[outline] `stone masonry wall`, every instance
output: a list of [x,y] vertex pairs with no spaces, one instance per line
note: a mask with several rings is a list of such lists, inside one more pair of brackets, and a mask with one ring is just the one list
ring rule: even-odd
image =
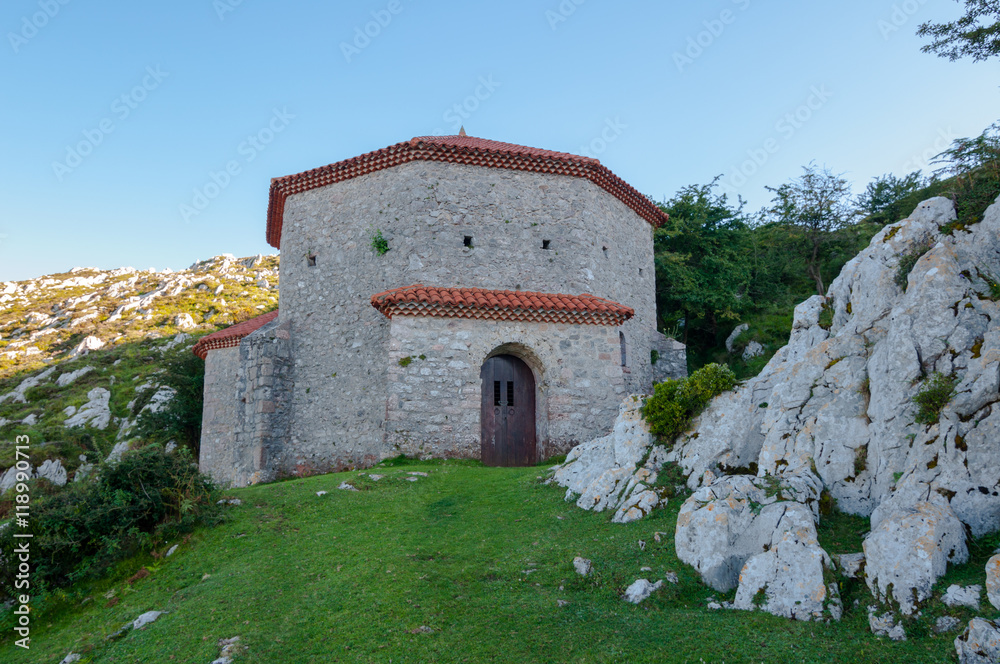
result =
[[199,470],[209,475],[217,482],[227,484],[231,481],[232,469],[232,454],[235,447],[238,410],[241,404],[237,388],[237,382],[240,365],[240,351],[236,346],[209,351],[205,361],[204,405],[199,458]]
[[688,376],[686,353],[686,346],[672,338],[666,336],[659,332],[654,332],[651,341],[652,349],[657,351],[658,355],[657,362],[652,367],[652,379],[654,383],[659,383],[671,378],[676,379]]
[[[290,325],[295,378],[290,448],[319,468],[371,464],[390,452],[385,447],[389,321],[369,304],[371,294],[417,283],[448,287],[474,287],[597,295],[635,308],[636,316],[621,327],[627,342],[630,373],[625,374],[627,392],[645,392],[651,388],[650,334],[655,327],[652,227],[616,198],[585,179],[434,162],[414,162],[292,196],[286,204],[281,242],[281,319]],[[390,251],[381,257],[371,249],[371,239],[377,228],[388,241]]]
[[292,417],[293,371],[289,327],[280,317],[241,340],[239,349],[240,361],[237,389],[241,399],[238,410],[237,433],[230,459],[230,484],[240,486],[273,480],[280,476],[294,473],[300,461],[291,451],[288,443]]
[[534,372],[536,387],[536,434],[539,460],[567,452],[579,442],[609,433],[625,393],[625,381],[620,361],[618,327],[396,316],[391,323],[388,362],[387,444],[391,455],[480,458],[481,365],[491,354],[512,354],[523,359]]

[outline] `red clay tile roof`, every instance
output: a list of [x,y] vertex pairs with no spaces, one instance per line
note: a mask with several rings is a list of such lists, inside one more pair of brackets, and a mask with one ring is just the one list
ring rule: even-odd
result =
[[204,360],[207,355],[208,351],[218,349],[238,346],[242,339],[276,318],[280,312],[276,310],[204,336],[195,344],[192,350],[197,356]]
[[418,284],[376,294],[371,297],[371,304],[388,318],[398,315],[418,315],[422,316],[534,322],[568,323],[618,326],[634,315],[633,309],[612,301],[586,294],[576,296],[570,295],[515,291],[502,291],[473,288],[438,288]]
[[611,172],[596,159],[465,136],[416,137],[416,138],[373,152],[301,173],[273,179],[271,184],[268,209],[267,242],[279,249],[285,202],[289,196],[417,160],[446,162],[580,177],[588,179],[618,198],[654,227],[659,226],[669,218],[658,206]]

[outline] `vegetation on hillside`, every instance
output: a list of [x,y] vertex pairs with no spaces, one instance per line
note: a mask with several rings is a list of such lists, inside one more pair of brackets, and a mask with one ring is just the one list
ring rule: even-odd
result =
[[[654,233],[659,329],[687,344],[689,372],[710,363],[728,364],[740,380],[757,374],[775,352],[788,341],[794,306],[814,294],[822,294],[847,262],[863,249],[879,230],[906,217],[922,201],[934,196],[946,196],[955,201],[958,219],[941,230],[945,233],[956,232],[981,221],[986,208],[1000,196],[1000,122],[974,138],[960,138],[938,157],[939,169],[928,178],[917,172],[901,177],[887,174],[876,178],[855,198],[843,177],[810,163],[799,177],[777,187],[769,187],[774,196],[770,205],[755,213],[748,212],[742,198],[735,201],[717,190],[718,179],[706,185],[688,185],[660,205],[671,219]],[[727,352],[724,341],[739,323],[747,323],[750,329],[735,340],[734,353]],[[740,353],[752,340],[764,346],[764,355],[743,360]],[[901,275],[901,287],[905,287],[906,273]]]
[[[73,483],[58,491],[35,490],[27,527],[17,527],[17,535],[31,532],[32,594],[38,596],[81,580],[101,576],[112,563],[142,551],[147,551],[178,534],[187,532],[213,512],[215,505],[211,501],[213,486],[206,476],[200,475],[186,447],[167,454],[160,445],[149,445],[123,454],[120,459],[103,465],[91,481]],[[14,550],[21,540],[16,539],[14,527],[0,529],[0,600],[14,597],[17,593],[14,587],[18,563]],[[33,483],[37,490],[44,479]]]

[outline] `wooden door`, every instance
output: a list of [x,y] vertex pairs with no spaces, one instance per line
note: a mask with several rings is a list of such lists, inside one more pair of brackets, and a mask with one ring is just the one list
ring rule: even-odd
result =
[[482,435],[481,439],[482,461],[488,466],[526,466],[536,463],[535,398],[534,377],[529,367],[519,358],[509,355],[499,355],[487,359],[481,370],[482,386],[481,419]]

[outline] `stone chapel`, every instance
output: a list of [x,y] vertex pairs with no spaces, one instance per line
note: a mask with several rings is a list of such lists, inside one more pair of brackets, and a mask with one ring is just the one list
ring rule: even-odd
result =
[[655,205],[595,159],[466,136],[421,137],[340,162],[271,181],[266,240],[280,251],[280,309],[201,338],[193,351],[207,362],[200,467],[223,485],[240,486],[289,476],[368,466],[398,455],[475,458],[489,465],[531,465],[609,432],[625,394],[650,392],[654,381],[686,375],[685,347],[657,332],[652,232],[668,217]]

